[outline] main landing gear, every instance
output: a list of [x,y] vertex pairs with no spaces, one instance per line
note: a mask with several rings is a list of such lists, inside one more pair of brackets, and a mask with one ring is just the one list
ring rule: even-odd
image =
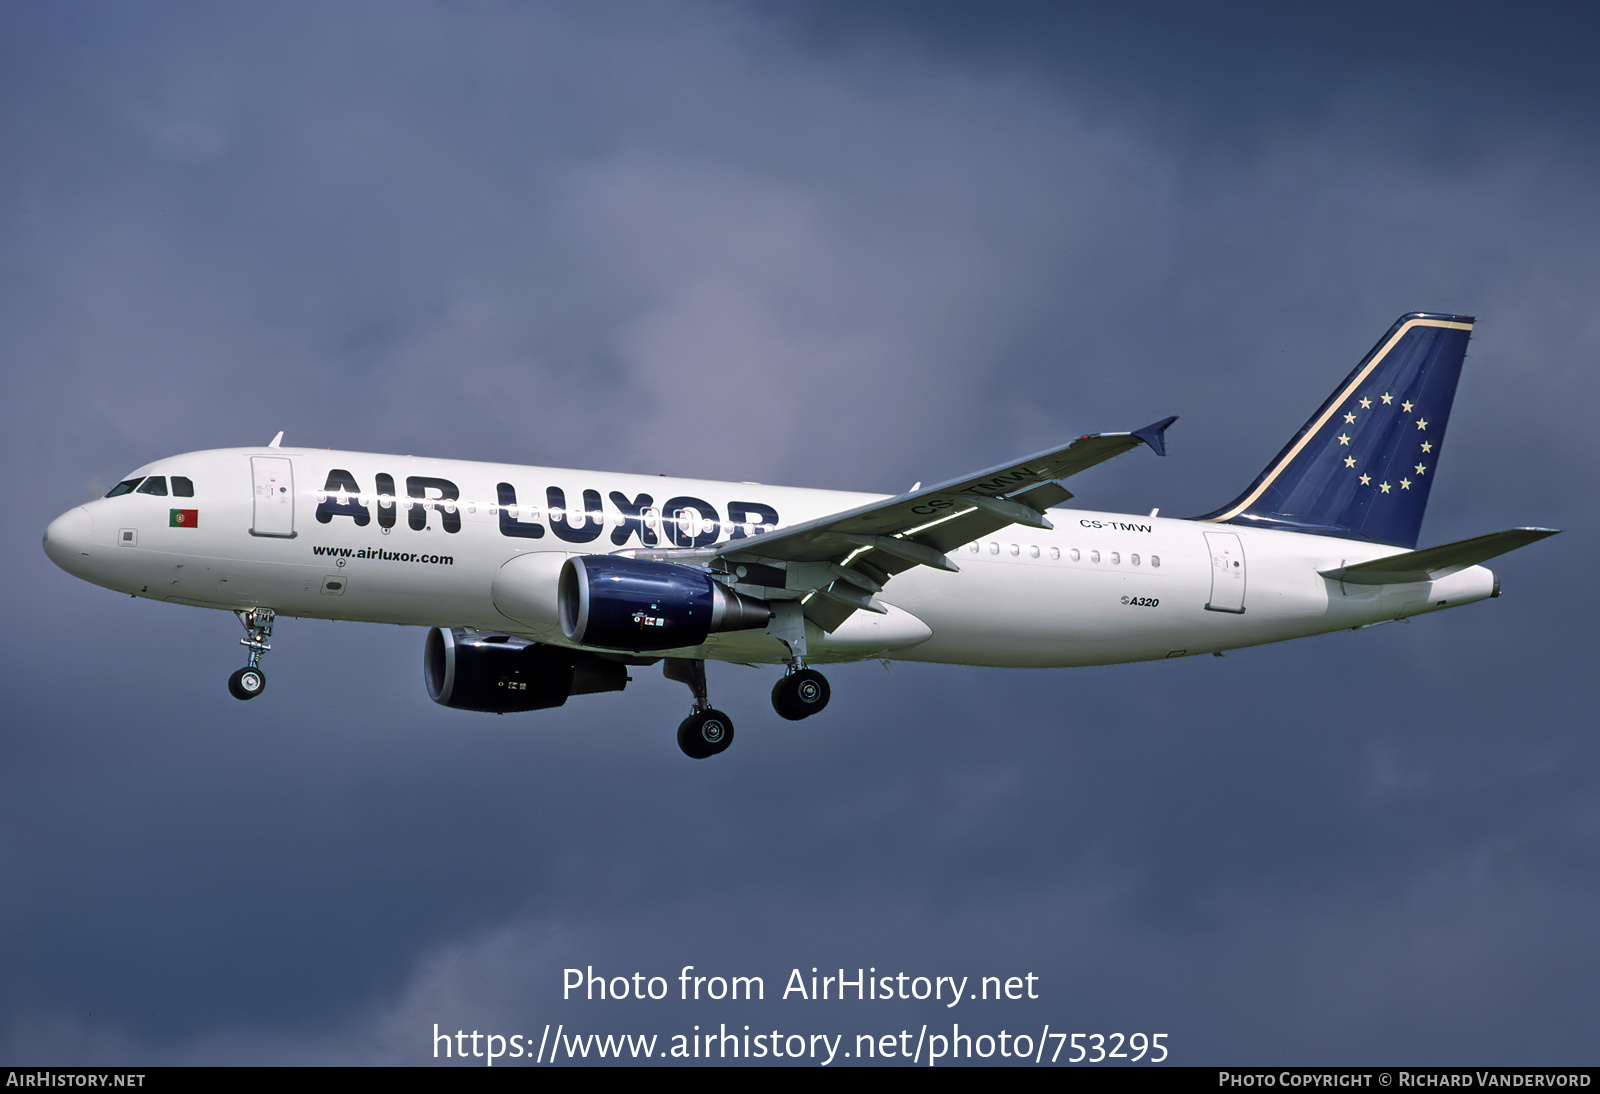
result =
[[725,713],[711,707],[708,700],[704,660],[669,658],[664,662],[663,670],[666,677],[685,684],[690,688],[695,700],[691,714],[679,726],[677,736],[679,747],[691,758],[704,759],[727,750],[734,736],[733,722]]
[[271,649],[269,640],[276,612],[266,607],[234,611],[246,631],[246,637],[240,641],[250,652],[248,665],[234,672],[229,678],[228,685],[230,693],[237,699],[246,700],[254,698],[264,690],[266,678],[259,666],[262,655]]
[[786,645],[790,653],[786,673],[773,688],[772,701],[775,711],[786,720],[798,721],[820,712],[825,708],[831,696],[831,689],[825,677],[819,672],[805,667],[807,652],[806,621],[800,603],[792,600],[773,603],[774,618],[767,631]]
[[[681,750],[691,758],[704,759],[725,751],[734,737],[734,725],[727,714],[711,707],[707,694],[704,660],[669,658],[663,664],[664,675],[689,687],[694,696],[693,712],[679,725],[677,739]],[[796,660],[773,689],[772,702],[778,714],[789,721],[797,721],[818,713],[826,707],[832,690],[821,672],[801,667]]]
[[825,677],[818,671],[791,664],[790,669],[775,685],[772,691],[772,703],[776,712],[787,720],[798,721],[820,712],[826,707],[831,696],[831,689]]

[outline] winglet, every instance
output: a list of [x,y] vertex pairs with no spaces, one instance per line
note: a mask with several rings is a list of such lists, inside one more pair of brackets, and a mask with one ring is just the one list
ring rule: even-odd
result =
[[269,444],[267,447],[272,448],[278,448],[284,435],[283,431],[280,430]]
[[1131,431],[1131,435],[1149,446],[1159,456],[1165,457],[1166,453],[1164,434],[1167,428],[1177,420],[1177,416],[1171,416],[1138,430]]

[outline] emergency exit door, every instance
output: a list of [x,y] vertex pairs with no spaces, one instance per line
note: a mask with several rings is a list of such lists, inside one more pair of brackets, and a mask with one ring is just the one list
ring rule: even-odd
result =
[[294,525],[294,494],[291,459],[283,457],[252,456],[251,460],[254,500],[252,535],[291,538],[295,536]]
[[1238,534],[1221,532],[1205,532],[1211,560],[1211,595],[1206,610],[1243,614],[1246,583],[1245,557]]

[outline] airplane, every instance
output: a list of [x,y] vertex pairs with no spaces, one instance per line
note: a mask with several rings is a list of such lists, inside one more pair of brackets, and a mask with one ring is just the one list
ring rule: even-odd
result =
[[265,447],[192,452],[141,466],[103,496],[60,515],[44,532],[45,553],[68,574],[134,596],[233,612],[244,626],[248,663],[228,679],[233,696],[252,700],[266,687],[261,665],[277,616],[427,626],[423,662],[427,694],[444,707],[501,714],[560,707],[572,696],[623,690],[631,668],[658,664],[694,696],[677,741],[686,755],[703,760],[730,746],[734,722],[708,700],[706,660],[783,667],[771,695],[776,714],[797,722],[826,708],[832,688],[815,666],[871,659],[1014,667],[1070,667],[1181,658],[1374,625],[1501,595],[1498,577],[1481,563],[1558,531],[1521,527],[1418,550],[1416,545],[1474,318],[1417,312],[1400,317],[1246,490],[1225,507],[1185,520],[1060,508],[1072,495],[1060,482],[1136,447],[1164,456],[1172,416],[1131,432],[1090,434],[1028,458],[895,496],[284,447],[281,432]]

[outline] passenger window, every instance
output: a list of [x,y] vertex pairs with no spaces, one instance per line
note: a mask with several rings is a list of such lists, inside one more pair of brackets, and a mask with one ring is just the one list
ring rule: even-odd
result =
[[1016,544],[1010,544],[1009,547],[1011,555],[1015,556],[1019,555],[1019,546]]
[[1060,549],[1056,547],[1052,547],[1050,550],[1050,556],[1052,560],[1059,560],[1061,556]]
[[138,488],[137,492],[157,496],[167,496],[167,485],[165,476],[151,476]]
[[1150,565],[1154,568],[1159,568],[1160,564],[1159,556],[1152,555],[1150,559]]
[[1132,554],[1130,557],[1130,561],[1133,566],[1136,566],[1140,565],[1140,558],[1138,554]]
[[1070,551],[1070,557],[1071,561],[1076,562],[1080,561],[1080,552],[1077,548]]
[[1090,552],[1090,562],[1098,564],[1100,561],[1100,552],[1096,550]]
[[1040,557],[1040,551],[1038,545],[1030,545],[1029,551],[1031,557],[1036,559]]
[[142,480],[141,478],[134,478],[121,482],[104,496],[108,498],[120,496],[132,492]]
[[1120,554],[1117,552],[1112,552],[1110,555],[1110,562],[1115,565],[1120,564],[1121,560]]
[[181,476],[173,476],[171,480],[172,494],[179,497],[194,497],[193,483],[189,478]]
[[971,553],[979,553],[980,547],[978,543],[975,541],[969,545]]
[[991,541],[989,546],[991,555],[998,555],[1000,550],[998,542]]

